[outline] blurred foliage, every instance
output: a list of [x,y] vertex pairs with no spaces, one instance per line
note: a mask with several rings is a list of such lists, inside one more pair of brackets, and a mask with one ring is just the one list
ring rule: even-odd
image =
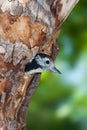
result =
[[62,75],[58,75],[53,73],[43,73],[42,76],[40,84],[33,97],[32,98],[29,108],[29,110],[27,118],[27,130],[79,130],[87,130],[87,0],[81,0],[71,13],[70,15],[62,27],[60,35],[58,38],[59,48],[60,46],[60,51],[56,59],[55,63],[57,67],[62,73]]

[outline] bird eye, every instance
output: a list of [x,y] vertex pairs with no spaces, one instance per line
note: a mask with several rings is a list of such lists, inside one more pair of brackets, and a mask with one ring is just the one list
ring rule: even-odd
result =
[[48,60],[47,59],[46,64],[49,64],[51,62]]

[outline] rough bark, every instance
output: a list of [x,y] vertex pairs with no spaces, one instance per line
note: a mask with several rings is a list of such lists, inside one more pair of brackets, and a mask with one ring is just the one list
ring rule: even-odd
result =
[[71,11],[78,1],[79,0],[0,0],[0,130],[21,130],[25,129],[26,115],[27,110],[30,99],[33,93],[37,87],[39,83],[40,79],[40,74],[26,76],[25,74],[24,76],[24,67],[27,62],[27,60],[31,59],[35,54],[40,52],[48,54],[54,61],[58,51],[57,43],[56,45],[56,39],[58,35],[59,30],[61,26]]

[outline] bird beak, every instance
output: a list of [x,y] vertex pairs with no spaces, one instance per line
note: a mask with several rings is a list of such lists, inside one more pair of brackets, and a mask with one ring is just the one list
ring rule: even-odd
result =
[[54,72],[60,74],[62,73],[55,67],[54,67],[49,70],[52,72]]

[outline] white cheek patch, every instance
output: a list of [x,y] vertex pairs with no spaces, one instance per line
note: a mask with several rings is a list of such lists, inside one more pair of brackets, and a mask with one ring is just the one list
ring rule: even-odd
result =
[[38,55],[36,59],[37,63],[38,64],[42,66],[44,66],[44,62],[42,58],[39,56]]
[[26,75],[31,74],[43,72],[44,71],[40,68],[32,70],[31,70],[27,72],[25,72]]

